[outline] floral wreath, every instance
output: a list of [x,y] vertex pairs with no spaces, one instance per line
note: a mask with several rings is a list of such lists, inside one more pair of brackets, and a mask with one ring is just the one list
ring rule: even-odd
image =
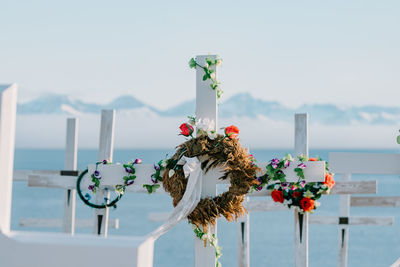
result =
[[[305,161],[322,161],[321,157],[309,158],[303,155],[298,157],[299,161],[298,165],[294,170],[299,178],[297,182],[286,182],[286,176],[283,171],[295,162],[290,154],[287,154],[283,159],[273,158],[266,167],[266,175],[257,178],[259,184],[253,187],[254,190],[259,191],[266,185],[266,189],[272,190],[271,195],[273,201],[287,205],[289,209],[294,206],[299,208],[301,213],[307,212],[312,213],[320,204],[317,200],[321,197],[323,193],[329,193],[335,184],[334,178],[332,177],[335,175],[330,172],[328,163],[325,164],[325,182],[311,182],[307,183],[304,174],[304,168],[306,168]],[[271,180],[275,182],[274,183],[267,185]]]
[[[84,170],[77,179],[76,187],[78,195],[80,198],[87,206],[98,209],[104,209],[108,207],[112,207],[116,208],[116,203],[121,199],[125,192],[127,186],[131,186],[136,178],[134,164],[139,164],[143,161],[139,158],[136,160],[123,165],[127,174],[124,178],[123,176],[124,184],[115,185],[115,190],[117,194],[115,198],[111,201],[104,197],[104,202],[101,204],[91,202],[90,200],[92,197],[89,193],[83,194],[81,186],[82,181],[85,176],[88,172],[88,169]],[[98,189],[99,189],[102,176],[97,166],[102,165],[111,164],[111,161],[107,160],[102,160],[104,161],[97,162],[95,170],[90,176],[91,180],[93,184],[89,185],[87,189],[96,195]]]
[[230,187],[227,191],[213,198],[210,197],[202,198],[196,207],[188,217],[189,222],[197,226],[205,229],[210,224],[215,224],[217,217],[224,216],[229,222],[241,216],[246,212],[242,204],[245,196],[258,181],[254,179],[257,168],[253,163],[249,156],[248,151],[241,146],[238,139],[239,129],[234,125],[224,128],[224,135],[218,134],[212,129],[213,121],[205,119],[199,120],[196,124],[198,137],[194,138],[193,135],[194,129],[193,120],[180,126],[181,131],[181,135],[192,138],[178,146],[176,153],[170,158],[166,160],[165,169],[162,178],[163,186],[166,192],[170,194],[173,199],[173,205],[176,206],[182,198],[186,188],[187,182],[183,170],[183,166],[177,164],[182,157],[198,157],[201,162],[201,167],[206,173],[210,170],[217,167],[221,167],[224,173],[219,179],[223,180],[230,179]]

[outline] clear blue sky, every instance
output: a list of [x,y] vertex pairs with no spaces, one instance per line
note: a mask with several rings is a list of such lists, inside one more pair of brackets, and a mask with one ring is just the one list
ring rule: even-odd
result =
[[0,83],[17,82],[20,86],[20,101],[28,100],[45,92],[64,93],[95,102],[105,102],[123,94],[131,94],[162,109],[194,97],[194,72],[187,67],[187,62],[191,56],[198,54],[217,53],[225,60],[220,75],[226,97],[246,91],[259,98],[279,101],[287,105],[296,105],[313,102],[360,105],[366,104],[397,105],[400,99],[400,2],[396,0],[328,1],[138,1],[52,1],[1,0],[0,8]]

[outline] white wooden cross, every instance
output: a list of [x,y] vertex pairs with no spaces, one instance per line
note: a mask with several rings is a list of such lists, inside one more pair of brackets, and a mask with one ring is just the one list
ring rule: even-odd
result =
[[[335,153],[330,153],[330,161],[332,171],[341,175],[343,181],[351,181],[351,174],[368,174],[391,175],[400,175],[400,154],[380,153]],[[348,223],[339,225],[339,251],[338,266],[343,267],[347,267],[348,263],[348,252],[349,230],[349,225],[353,224],[374,225],[393,225],[393,217],[385,217],[377,218],[365,217],[356,221],[350,215],[350,206],[361,207],[396,207],[400,206],[400,196],[388,197],[353,197],[348,194],[340,196],[340,215],[343,221],[347,221]]]
[[[28,177],[31,176],[29,185],[38,187],[42,185],[34,182],[41,182],[41,176],[49,177],[48,176],[60,177],[60,175],[67,176],[72,182],[77,178],[70,175],[77,175],[77,159],[78,137],[78,118],[68,118],[66,125],[66,135],[65,158],[64,170],[60,171],[50,170],[18,170],[14,171],[14,181],[28,181]],[[76,228],[93,228],[93,219],[75,219],[76,193],[75,188],[65,188],[64,199],[63,218],[21,218],[19,221],[19,226],[24,227],[30,227],[43,228],[50,227],[54,228],[61,227],[63,232],[66,233],[74,234]],[[109,227],[119,229],[119,222],[118,218],[113,220],[109,220]],[[108,131],[104,126],[100,131]],[[106,116],[107,112],[102,112],[102,116]],[[105,117],[101,120],[104,121]]]
[[[18,232],[10,230],[13,174],[14,149],[17,93],[17,86],[15,85],[0,86],[0,249],[1,265],[9,267],[32,266],[50,267],[91,266],[104,267],[108,266],[131,267],[153,267],[153,259],[154,238],[146,236],[126,237],[112,237],[106,238],[90,235],[73,235],[62,233]],[[118,257],[110,257],[110,255],[118,255]]]

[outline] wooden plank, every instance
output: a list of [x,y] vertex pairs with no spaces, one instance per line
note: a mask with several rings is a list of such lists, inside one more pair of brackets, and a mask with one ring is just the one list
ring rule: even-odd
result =
[[[295,267],[308,267],[308,213],[301,214],[297,207],[294,212],[294,232],[295,236],[294,240],[295,254]],[[295,114],[295,157],[302,155],[308,156],[308,114]]]
[[[214,121],[215,125],[215,129],[217,130],[218,106],[216,90],[210,89],[210,80],[203,81],[204,70],[198,67],[196,69],[196,120],[207,118]],[[208,245],[204,248],[204,242],[195,237],[195,267],[216,267],[216,260],[214,248]],[[208,197],[213,197],[217,195],[217,190],[216,183],[207,179],[207,176],[212,176],[212,172],[209,172],[203,177],[201,198]],[[196,57],[196,62],[203,66],[205,63],[206,58],[216,59],[216,55],[203,55]],[[213,227],[209,227],[208,231],[213,234],[217,235],[217,224]],[[212,66],[216,76],[217,78],[217,70],[216,66]]]
[[[56,228],[62,227],[63,221],[62,219],[56,218],[23,218],[19,220],[19,226],[22,227],[30,227],[45,228],[49,227]],[[93,219],[76,219],[75,223],[75,227],[78,228],[92,228],[93,226]],[[109,220],[109,227],[115,229],[119,229],[119,219],[113,219]]]
[[238,224],[237,222],[238,228],[238,267],[250,267],[250,242],[249,244],[250,238],[249,239],[250,231],[250,214],[248,213],[238,219]]
[[400,153],[393,154],[387,153],[346,153],[334,152],[329,154],[329,160],[331,171],[335,173],[341,173],[364,174],[386,174],[391,175],[400,174]]
[[47,175],[59,175],[60,173],[60,171],[52,170],[14,170],[13,179],[15,181],[28,181],[28,176],[31,175],[40,175],[38,176]]
[[[115,122],[115,110],[102,110],[101,114],[101,118],[100,135],[99,141],[98,162],[106,159],[112,161],[113,157],[114,136]],[[94,214],[94,225],[93,229],[95,234],[105,236],[107,236],[108,231],[108,227],[109,209],[107,208],[105,209],[95,209]],[[101,189],[96,194],[96,202],[100,204],[104,201],[105,198],[110,199],[110,194],[108,190]]]
[[[77,170],[78,131],[78,120],[75,118],[68,118],[67,121],[66,147],[65,155],[65,159],[64,170]],[[67,189],[64,193],[63,221],[62,226],[62,231],[65,233],[69,233],[74,234],[75,230],[75,218],[76,196],[76,189]]]
[[[349,235],[348,231],[349,229],[348,225],[339,225],[339,250],[338,265],[343,267],[347,267],[348,261],[348,243]],[[346,194],[348,195],[341,195],[340,198],[340,204],[339,213],[340,217],[349,217],[350,215],[350,195]],[[349,182],[351,178],[351,174],[342,174],[341,181],[345,182]]]
[[[348,225],[367,225],[388,226],[392,226],[394,223],[394,217],[376,217],[356,216],[349,216],[351,217],[346,217],[344,218],[348,218]],[[340,216],[323,216],[313,215],[309,217],[309,223],[312,224],[321,224],[340,225],[339,220]]]
[[345,182],[343,181],[339,181],[334,184],[336,185],[331,189],[330,195],[331,194],[376,194],[377,192],[377,186],[378,182],[376,181],[349,181]]
[[350,199],[350,205],[356,207],[400,207],[400,197],[353,197],[353,195]]
[[17,94],[17,85],[15,84],[10,85],[0,86],[0,232],[7,233],[10,231],[11,214],[12,190],[14,157],[15,133],[16,118]]
[[244,205],[248,212],[252,212],[271,211],[277,211],[279,210],[286,211],[288,210],[287,206],[280,203],[277,203],[273,201],[269,200],[263,200],[259,201],[248,201],[244,203]]

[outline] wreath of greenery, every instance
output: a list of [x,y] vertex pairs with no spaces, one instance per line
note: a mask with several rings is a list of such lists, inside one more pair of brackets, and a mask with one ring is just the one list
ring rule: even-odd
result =
[[107,201],[103,204],[96,204],[89,201],[89,198],[85,197],[82,192],[81,187],[81,183],[83,179],[84,176],[88,173],[88,169],[86,169],[78,176],[76,187],[78,195],[80,198],[87,206],[98,209],[104,209],[108,207],[116,207],[116,203],[122,198],[123,194],[118,194],[118,196],[110,202],[108,204]]
[[241,146],[237,138],[231,138],[226,135],[218,135],[214,140],[205,135],[200,136],[189,140],[179,146],[176,153],[167,161],[167,165],[162,180],[165,191],[169,193],[173,199],[173,205],[176,206],[182,198],[185,191],[188,179],[185,178],[182,165],[177,164],[182,156],[191,157],[198,157],[201,162],[201,167],[205,173],[214,168],[218,167],[222,168],[224,174],[219,179],[223,180],[230,179],[230,187],[227,191],[213,198],[209,197],[201,199],[197,206],[188,217],[189,222],[197,226],[202,226],[205,230],[209,224],[215,224],[217,218],[223,216],[229,221],[236,219],[244,214],[246,211],[242,204],[244,197],[250,190],[257,181],[255,178],[257,168],[249,156],[248,151]]

